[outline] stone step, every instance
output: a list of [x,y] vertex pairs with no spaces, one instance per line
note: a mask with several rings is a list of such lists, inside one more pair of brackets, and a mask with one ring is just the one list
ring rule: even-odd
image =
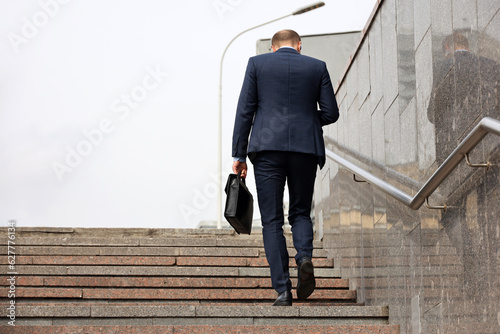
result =
[[382,322],[387,320],[388,308],[376,306],[312,306],[306,305],[287,307],[275,307],[267,305],[248,306],[244,305],[232,306],[200,305],[158,305],[138,303],[124,305],[102,304],[93,304],[81,305],[77,304],[41,305],[19,305],[16,309],[16,318],[73,318],[77,317],[86,318],[175,318],[215,318],[219,319],[240,318],[301,318],[305,319],[318,318],[341,320],[364,318],[374,319]]
[[[237,288],[166,288],[159,289],[149,288],[91,288],[69,287],[18,287],[15,294],[17,298],[56,298],[114,300],[182,300],[261,300],[263,299],[271,301],[276,298],[276,293],[273,289]],[[329,300],[354,302],[356,298],[356,291],[337,289],[333,290],[327,289],[318,289],[308,298],[312,300]],[[9,288],[0,288],[0,296],[7,297]],[[295,289],[291,292],[295,295]]]
[[[0,326],[0,333],[14,328],[21,333],[207,333],[213,332],[228,333],[399,333],[398,326],[388,326],[389,313],[387,307],[365,306],[357,303],[356,290],[349,290],[349,281],[340,278],[340,270],[334,267],[334,262],[321,241],[314,241],[313,259],[317,288],[305,302],[296,300],[297,268],[294,262],[295,251],[290,233],[286,230],[294,306],[283,308],[271,307],[277,294],[271,286],[270,274],[263,247],[262,234],[257,232],[249,236],[236,235],[233,230],[117,229],[92,229],[20,228],[16,231],[15,260],[16,327]],[[7,256],[0,256],[0,275],[8,275],[12,270]],[[8,303],[9,282],[3,279],[0,283],[0,299]],[[7,320],[10,311],[4,307],[0,313]],[[0,252],[7,255],[7,247],[2,246]]]
[[[145,237],[156,238],[181,237],[206,238],[212,238],[216,237],[246,239],[262,238],[262,234],[261,229],[253,229],[251,235],[239,235],[231,228],[216,229],[214,228],[187,229],[177,228],[79,228],[57,227],[36,227],[18,226],[16,229],[16,235],[20,237],[37,237],[41,236],[48,237],[100,237],[104,236],[108,237],[129,238]],[[9,227],[3,226],[0,229],[0,233],[3,232],[7,233]],[[284,231],[285,235],[291,234],[290,228],[285,226]]]
[[[229,277],[109,277],[69,276],[21,276],[16,278],[16,286],[21,287],[25,286],[68,287],[146,287],[152,288],[156,287],[169,288],[203,288],[207,287],[216,288],[271,288],[271,282],[269,278]],[[316,278],[316,289],[349,289],[349,283],[347,279],[331,278]],[[9,282],[6,280],[0,280],[0,286],[8,286]],[[297,282],[297,278],[292,278],[292,286],[296,286]]]
[[[101,246],[105,247],[120,246],[151,246],[174,247],[220,247],[263,248],[263,242],[262,238],[245,239],[233,238],[188,238],[184,237],[174,238],[137,238],[129,237],[125,238],[91,237],[81,237],[75,236],[66,238],[54,237],[16,237],[15,241],[15,245],[20,246],[28,245],[53,246]],[[323,245],[322,241],[316,240],[312,242],[315,249],[322,249]],[[5,245],[9,239],[6,237],[0,237],[0,244]],[[287,238],[287,248],[293,248],[293,241],[289,238]]]
[[[244,266],[251,267],[268,267],[268,263],[266,258],[233,258],[227,257],[223,258],[209,257],[178,257],[176,260],[176,265],[181,266],[217,266],[221,267],[226,266],[236,266],[240,267]],[[333,268],[334,264],[333,259],[321,258],[314,258],[313,261],[315,268]],[[296,267],[295,261],[292,257],[289,261],[289,267]]]
[[399,334],[399,326],[395,325],[358,325],[354,326],[346,325],[257,325],[241,325],[237,326],[231,325],[188,325],[184,326],[152,325],[134,325],[126,326],[122,325],[100,326],[71,326],[53,325],[23,326],[18,325],[14,327],[5,325],[0,327],[0,333],[23,334],[65,334],[69,333],[76,334],[197,334],[218,333],[239,334],[243,333],[292,334],[373,334]]
[[[265,257],[263,248],[249,248],[227,247],[215,248],[217,247],[167,247],[145,246],[118,246],[114,247],[92,246],[19,246],[15,245],[15,255],[95,255],[93,256],[106,255],[137,256],[141,255],[148,256],[196,256],[219,257]],[[313,258],[328,258],[328,252],[323,249],[313,249]],[[7,255],[8,251],[5,245],[0,248],[0,255]],[[297,251],[293,248],[288,248],[289,256],[294,257]]]
[[[271,306],[268,300],[181,300],[125,300],[115,301],[104,300],[62,299],[33,299],[27,298],[17,300],[16,306],[60,306],[71,307],[75,305],[82,306],[94,306],[99,305],[103,306],[112,304],[113,305],[129,306],[134,305],[162,306],[171,305],[214,306],[229,306],[233,307],[248,306]],[[299,300],[295,299],[292,306],[313,306],[317,307],[334,306],[353,306],[362,307],[366,305],[363,303],[352,302],[343,300],[312,300],[314,299]]]
[[[264,267],[268,266],[267,260],[263,258],[225,257],[190,257],[140,256],[132,256],[128,257],[118,256],[98,256],[88,255],[66,256],[40,256],[16,256],[15,260],[17,265],[114,265],[149,266],[153,265],[162,266],[213,266]],[[331,268],[334,264],[332,259],[320,258],[316,258],[312,260],[316,268]],[[0,257],[0,265],[8,265],[8,257]],[[292,257],[289,262],[289,267],[296,267],[295,261]]]
[[[301,325],[305,324],[314,325],[387,325],[388,311],[386,307],[346,306],[296,306],[281,308],[269,306],[246,306],[242,305],[234,306],[198,305],[143,305],[138,303],[134,305],[60,305],[49,306],[29,305],[19,306],[16,311],[16,319],[17,325],[102,325],[130,324],[137,325],[230,325],[234,326],[253,325]],[[39,319],[43,319],[43,324]]]
[[[153,317],[149,318],[145,317],[111,318],[97,318],[71,317],[69,318],[52,318],[50,325],[78,325],[82,326],[89,325],[98,325],[102,326],[113,325],[207,325],[230,325],[235,326],[250,325],[254,326],[259,325],[271,325],[275,326],[294,325],[387,325],[387,318],[320,318],[316,317],[306,318],[295,318],[291,317],[283,318],[276,317],[270,318],[248,317],[227,318],[181,317],[176,318],[170,317]],[[17,325],[35,325],[40,324],[34,320],[38,318],[19,318]],[[48,322],[44,322],[48,325]]]
[[[175,266],[171,267],[153,266],[54,266],[32,265],[20,265],[15,267],[19,276],[26,275],[75,275],[106,276],[110,275],[119,276],[188,276],[192,277],[215,276],[240,277],[270,277],[270,272],[269,268],[248,267],[179,267]],[[340,270],[336,268],[315,268],[315,276],[319,278],[340,278]],[[7,266],[0,267],[0,275],[6,275],[11,271]],[[290,277],[297,277],[297,268],[290,268]]]

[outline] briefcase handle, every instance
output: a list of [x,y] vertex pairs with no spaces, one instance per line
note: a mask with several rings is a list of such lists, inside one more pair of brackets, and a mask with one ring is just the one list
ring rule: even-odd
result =
[[238,175],[238,180],[242,181],[244,185],[245,184],[246,186],[245,179],[241,177],[241,172],[242,174],[241,170],[239,173],[238,171],[237,177]]
[[243,178],[241,178],[241,170],[238,174],[230,173],[225,186],[224,190],[226,194],[228,193],[228,189],[230,186],[231,180],[234,180],[236,176],[236,178],[239,182],[240,180],[246,187],[245,179]]

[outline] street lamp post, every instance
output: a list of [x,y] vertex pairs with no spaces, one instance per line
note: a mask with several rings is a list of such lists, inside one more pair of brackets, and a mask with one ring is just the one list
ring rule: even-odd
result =
[[223,63],[225,55],[229,47],[233,42],[236,39],[243,34],[249,31],[293,15],[299,15],[321,7],[326,4],[323,2],[317,2],[308,6],[298,9],[292,13],[267,22],[258,25],[245,30],[236,35],[228,44],[224,50],[221,59],[220,63],[219,86],[219,97],[218,101],[219,106],[218,119],[218,172],[217,179],[218,185],[217,216],[217,227],[218,229],[222,228],[222,81]]

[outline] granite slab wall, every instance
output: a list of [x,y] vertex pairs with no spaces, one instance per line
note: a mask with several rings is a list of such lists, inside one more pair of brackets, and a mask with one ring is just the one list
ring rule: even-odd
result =
[[[327,147],[413,196],[444,160],[482,118],[487,116],[500,120],[500,0],[385,0],[379,1],[367,26],[355,55],[336,89],[341,115],[337,123],[325,128],[324,134],[329,138]],[[468,167],[464,162],[447,178],[430,198],[430,204],[448,204],[448,211],[426,209],[412,210],[367,183],[356,183],[349,171],[330,160],[317,176],[314,210],[317,237],[323,239],[343,277],[350,278],[351,288],[357,288],[359,301],[371,305],[390,305],[390,323],[401,325],[401,333],[500,333],[500,137],[490,134],[470,153],[473,162],[489,161],[494,164],[489,170]]]

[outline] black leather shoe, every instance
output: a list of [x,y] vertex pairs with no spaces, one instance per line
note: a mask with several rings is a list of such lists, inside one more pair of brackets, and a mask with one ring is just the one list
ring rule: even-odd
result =
[[298,264],[298,273],[297,296],[298,300],[304,300],[308,298],[313,292],[315,288],[315,284],[314,269],[312,262],[310,258],[306,256],[302,256],[298,261],[297,266]]
[[273,306],[292,306],[292,295],[290,291],[286,291],[280,294],[279,294],[277,298],[273,304]]

